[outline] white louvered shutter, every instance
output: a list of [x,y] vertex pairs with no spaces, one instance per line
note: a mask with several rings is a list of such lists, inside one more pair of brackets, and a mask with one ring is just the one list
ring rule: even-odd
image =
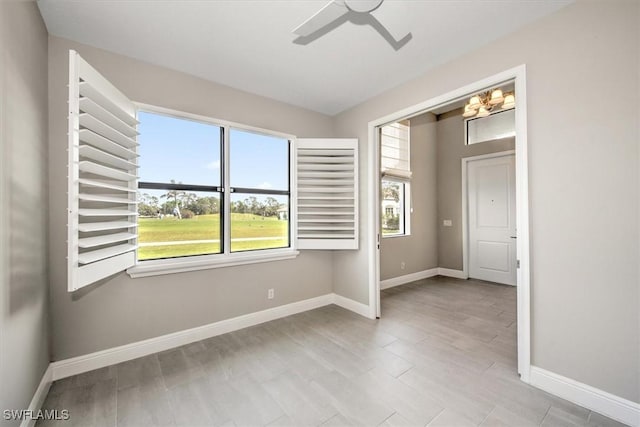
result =
[[410,142],[409,137],[410,133],[408,124],[397,122],[381,127],[380,131],[381,151],[381,167],[383,177],[395,178],[396,180],[405,181],[410,180],[412,174],[410,167]]
[[68,291],[74,291],[134,265],[137,240],[137,129],[136,110],[134,104],[74,51],[70,51],[69,73],[68,160]]
[[297,139],[296,159],[297,177],[297,239],[298,249],[358,249],[358,139]]

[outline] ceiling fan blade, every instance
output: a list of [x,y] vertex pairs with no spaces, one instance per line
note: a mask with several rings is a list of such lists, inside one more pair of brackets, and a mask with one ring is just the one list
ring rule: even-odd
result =
[[410,13],[405,2],[386,2],[384,6],[369,13],[382,24],[386,30],[395,40],[399,40],[408,34],[408,32],[405,23],[405,18]]
[[292,31],[293,33],[299,36],[304,37],[311,35],[316,31],[324,27],[345,14],[349,11],[344,2],[344,0],[332,0],[316,13]]

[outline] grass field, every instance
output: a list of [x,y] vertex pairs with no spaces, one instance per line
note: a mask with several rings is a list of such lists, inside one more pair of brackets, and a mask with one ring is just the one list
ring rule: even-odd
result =
[[[196,216],[190,219],[178,219],[173,217],[155,218],[139,218],[139,240],[138,259],[143,260],[205,254],[211,254],[220,253],[220,216],[216,214]],[[288,221],[281,221],[274,217],[265,218],[251,214],[231,213],[231,252],[259,249],[288,247]]]

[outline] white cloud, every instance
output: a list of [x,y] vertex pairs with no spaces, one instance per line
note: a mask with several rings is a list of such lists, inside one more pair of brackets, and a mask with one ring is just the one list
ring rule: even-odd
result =
[[270,189],[272,188],[272,184],[268,182],[264,182],[259,185],[258,184],[258,188],[263,189]]
[[220,162],[221,161],[217,160],[207,164],[206,167],[207,169],[218,170],[220,167]]

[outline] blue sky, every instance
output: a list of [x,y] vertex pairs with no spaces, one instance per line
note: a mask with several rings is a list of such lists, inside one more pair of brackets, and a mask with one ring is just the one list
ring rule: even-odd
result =
[[[209,185],[220,186],[220,128],[212,125],[183,119],[179,119],[146,112],[139,112],[139,167],[140,181],[151,182],[168,182],[172,179],[186,184]],[[261,135],[232,128],[230,135],[230,161],[231,187],[259,188],[283,190],[288,189],[288,141],[285,139]]]

